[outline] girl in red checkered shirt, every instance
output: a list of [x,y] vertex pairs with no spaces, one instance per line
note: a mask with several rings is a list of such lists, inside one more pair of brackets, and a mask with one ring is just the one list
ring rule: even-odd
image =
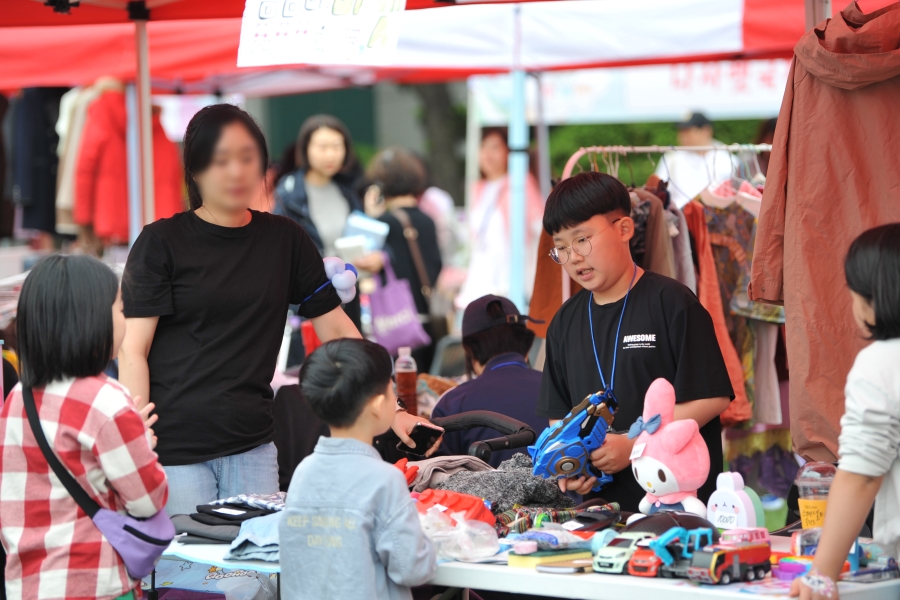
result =
[[57,457],[99,506],[146,519],[164,508],[169,493],[165,474],[152,449],[152,433],[124,386],[102,374],[111,358],[115,356],[125,334],[125,321],[117,278],[107,265],[87,256],[51,256],[40,261],[26,278],[19,299],[17,319],[21,382],[12,391],[0,411],[0,538],[7,554],[6,589],[8,598],[77,599],[112,599],[140,597],[139,581],[131,580],[119,555],[56,478],[34,439],[23,405],[22,385],[32,388],[42,428]]

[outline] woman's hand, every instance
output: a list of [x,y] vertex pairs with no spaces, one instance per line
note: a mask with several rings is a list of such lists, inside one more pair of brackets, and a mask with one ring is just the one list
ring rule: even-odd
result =
[[[392,425],[392,429],[402,442],[411,447],[415,447],[415,443],[408,435],[418,422],[422,422],[432,427],[436,427],[425,418],[412,415],[403,410],[398,410],[395,415],[394,420]],[[426,458],[432,456],[438,449],[442,441],[442,436],[435,443],[424,455]]]
[[353,261],[353,264],[359,269],[372,273],[377,273],[381,272],[384,266],[384,260],[382,252],[372,252]]
[[144,401],[141,397],[135,397],[134,400],[136,406],[147,430],[148,434],[148,439],[150,443],[151,449],[155,449],[158,440],[153,431],[152,426],[158,421],[158,415],[152,414],[151,413],[155,408],[155,404]]

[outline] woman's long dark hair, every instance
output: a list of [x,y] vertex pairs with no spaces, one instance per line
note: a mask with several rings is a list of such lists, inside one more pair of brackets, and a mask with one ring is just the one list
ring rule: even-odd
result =
[[188,192],[191,210],[197,210],[202,206],[203,202],[199,189],[192,177],[207,169],[212,161],[215,149],[224,127],[233,123],[240,123],[245,127],[259,147],[261,175],[265,176],[269,161],[267,146],[264,134],[252,116],[241,108],[230,104],[218,104],[205,107],[195,114],[188,124],[184,138],[183,158],[184,168],[184,179]]
[[881,340],[900,338],[900,223],[892,223],[869,229],[858,236],[850,246],[845,261],[845,276],[849,289],[863,297],[874,307],[875,322],[866,324],[870,334],[870,339]]
[[98,260],[88,256],[69,256],[53,255],[40,260],[25,279],[19,298],[17,312],[18,346],[20,365],[20,380],[24,386],[42,387],[55,380],[95,376],[103,372],[110,362],[113,349],[113,331],[112,308],[118,292],[118,279],[110,268]]
[[312,136],[318,129],[327,128],[338,132],[343,137],[345,150],[345,158],[339,175],[349,179],[355,179],[358,175],[359,168],[350,132],[346,125],[336,117],[326,114],[320,114],[309,117],[302,125],[299,131],[296,146],[295,158],[297,167],[305,170],[309,169],[308,150]]

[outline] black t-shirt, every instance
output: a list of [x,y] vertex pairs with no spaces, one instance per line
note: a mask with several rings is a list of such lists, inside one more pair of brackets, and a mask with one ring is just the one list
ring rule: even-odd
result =
[[331,285],[303,301],[327,281],[321,256],[303,228],[287,218],[253,211],[251,223],[241,228],[227,228],[208,223],[189,211],[145,226],[129,254],[121,287],[126,318],[160,316],[149,356],[150,400],[156,404],[158,445],[156,450],[164,466],[193,464],[246,451],[273,440],[273,393],[270,386],[283,337],[288,305],[301,303],[300,314],[310,319],[325,314],[341,304]]
[[[690,290],[675,280],[646,271],[631,290],[621,328],[614,391],[620,405],[612,426],[616,432],[626,432],[643,412],[645,394],[652,382],[662,376],[674,385],[677,402],[719,397],[733,397],[733,391],[709,314]],[[537,414],[552,419],[561,419],[588,395],[603,390],[592,346],[588,314],[589,305],[592,311],[597,353],[608,384],[611,376],[615,335],[624,300],[602,306],[592,302],[590,291],[582,290],[563,305],[550,324],[547,336],[546,359]],[[621,503],[623,510],[636,511],[645,492],[636,482],[629,468],[614,475],[614,481],[598,492],[603,498]],[[699,430],[710,450],[710,476],[699,494],[704,501],[715,488],[715,480],[723,465],[720,420],[716,418]]]
[[[391,212],[386,212],[378,219],[390,226],[384,249],[389,250],[393,268],[398,279],[404,279],[409,281],[419,314],[429,314],[428,302],[423,293],[421,281],[400,222]],[[430,280],[430,287],[435,287],[442,268],[442,263],[435,225],[432,219],[418,208],[402,208],[407,214],[413,227],[418,231],[417,239],[426,272]]]

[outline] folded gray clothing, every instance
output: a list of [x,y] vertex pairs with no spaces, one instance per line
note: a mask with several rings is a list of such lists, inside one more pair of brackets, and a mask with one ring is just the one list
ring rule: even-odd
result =
[[279,524],[282,516],[279,512],[249,520],[242,523],[239,534],[232,542],[226,559],[235,560],[260,560],[272,562],[279,562]]
[[239,535],[241,527],[237,524],[225,525],[210,525],[198,522],[188,515],[176,515],[171,518],[177,534],[186,534],[230,543]]
[[186,534],[178,537],[175,539],[181,544],[187,545],[214,544],[227,545],[231,542],[223,540],[219,540]]
[[494,471],[493,467],[482,460],[473,456],[465,455],[445,456],[435,457],[419,461],[408,462],[408,468],[416,466],[420,468],[412,485],[412,491],[421,493],[428,489],[435,488],[448,479],[451,475],[461,472],[475,472]]
[[521,453],[517,453],[510,459],[500,464],[499,469],[481,472],[461,471],[455,473],[434,488],[468,494],[489,500],[492,504],[492,513],[497,514],[512,509],[515,505],[559,509],[574,507],[575,502],[560,491],[556,481],[545,479],[532,475],[533,464],[529,457]]

